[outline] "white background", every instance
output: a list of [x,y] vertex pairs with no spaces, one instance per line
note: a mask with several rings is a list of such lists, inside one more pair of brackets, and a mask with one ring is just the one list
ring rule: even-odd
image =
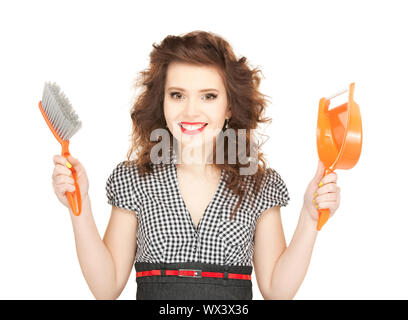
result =
[[[134,93],[132,83],[137,73],[147,67],[153,43],[159,43],[168,34],[177,35],[194,30],[214,31],[230,42],[237,56],[246,56],[250,63],[261,68],[264,76],[260,90],[272,98],[266,114],[274,119],[265,132],[270,138],[264,147],[269,164],[279,172],[287,184],[291,198],[290,205],[281,209],[286,238],[289,243],[296,226],[305,191],[317,168],[316,127],[319,100],[355,82],[355,100],[360,106],[363,124],[363,148],[359,162],[352,170],[338,170],[338,184],[341,188],[341,204],[333,219],[328,222],[318,236],[307,275],[295,299],[407,299],[408,278],[406,185],[408,176],[406,170],[407,106],[407,12],[404,1],[206,1],[200,3],[185,1],[63,1],[9,1],[0,3],[1,56],[0,63],[1,142],[0,283],[0,299],[94,299],[82,275],[77,258],[71,222],[66,208],[59,203],[52,189],[53,156],[61,152],[60,146],[49,130],[38,108],[45,81],[56,81],[68,97],[84,125],[71,140],[70,152],[84,164],[90,180],[90,195],[93,212],[101,237],[106,229],[111,209],[106,198],[105,181],[117,163],[125,159],[130,143],[131,122],[129,112]],[[136,289],[134,269],[120,299],[135,299]],[[253,273],[254,299],[262,299]]]

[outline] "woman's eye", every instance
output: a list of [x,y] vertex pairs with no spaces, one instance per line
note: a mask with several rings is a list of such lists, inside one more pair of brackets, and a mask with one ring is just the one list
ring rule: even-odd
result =
[[[174,92],[170,93],[170,95],[171,97],[176,99],[180,99],[181,98],[181,94],[178,92]],[[175,97],[176,95],[176,98]]]
[[206,96],[206,100],[209,100],[207,99],[212,100],[213,100],[217,98],[217,95],[211,93],[209,94],[204,95]]

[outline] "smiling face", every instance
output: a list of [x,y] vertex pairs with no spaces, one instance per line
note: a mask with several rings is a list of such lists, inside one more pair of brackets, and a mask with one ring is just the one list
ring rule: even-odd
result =
[[231,117],[231,112],[228,106],[226,90],[221,76],[217,68],[212,66],[199,66],[177,62],[171,62],[168,67],[164,91],[164,114],[167,125],[170,131],[177,140],[182,146],[188,146],[193,148],[202,147],[207,144],[215,141],[215,138],[221,130],[226,119]]

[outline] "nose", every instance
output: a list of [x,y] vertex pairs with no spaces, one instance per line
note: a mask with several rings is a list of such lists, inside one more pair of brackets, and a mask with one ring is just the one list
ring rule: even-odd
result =
[[185,118],[182,120],[186,121],[189,119],[193,120],[199,116],[200,114],[200,104],[198,100],[194,99],[190,99],[187,103],[185,107],[184,114]]

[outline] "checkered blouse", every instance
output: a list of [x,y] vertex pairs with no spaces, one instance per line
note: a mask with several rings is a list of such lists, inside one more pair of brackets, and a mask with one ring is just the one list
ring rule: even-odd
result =
[[182,198],[178,184],[175,157],[172,157],[170,164],[153,164],[153,173],[145,176],[139,176],[136,167],[128,168],[122,162],[117,165],[109,177],[106,184],[106,192],[109,204],[135,212],[138,219],[137,238],[137,249],[135,262],[165,263],[186,262],[197,262],[230,265],[252,266],[255,227],[257,219],[264,210],[274,206],[286,206],[290,199],[286,185],[278,173],[274,169],[272,174],[266,174],[266,182],[252,205],[248,199],[244,198],[233,220],[228,220],[238,199],[226,186],[225,177],[226,173],[223,169],[217,191],[205,210],[197,228],[195,226]]

